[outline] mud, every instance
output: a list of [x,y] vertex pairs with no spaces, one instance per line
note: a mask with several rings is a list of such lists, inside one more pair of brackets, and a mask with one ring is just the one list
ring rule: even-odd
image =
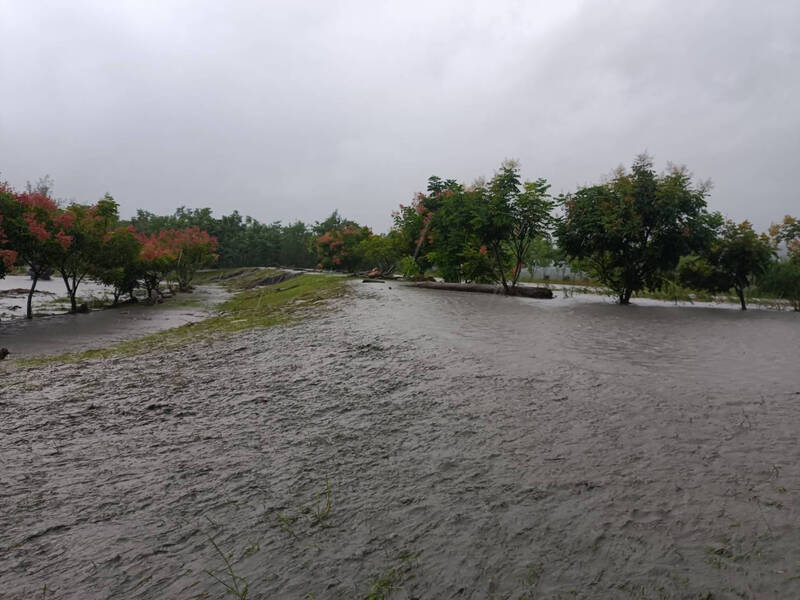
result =
[[0,403],[0,598],[224,598],[226,589],[205,570],[232,584],[210,539],[237,561],[233,571],[248,581],[250,598],[365,598],[370,592],[394,598],[800,598],[800,446],[800,377],[795,366],[800,320],[792,313],[637,305],[628,307],[564,298],[546,301],[422,290],[397,284],[374,286],[353,284],[351,296],[335,310],[295,326],[256,331],[171,353],[23,370],[0,364],[3,381]]

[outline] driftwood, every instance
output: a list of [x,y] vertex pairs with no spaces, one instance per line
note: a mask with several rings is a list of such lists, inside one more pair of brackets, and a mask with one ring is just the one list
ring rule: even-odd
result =
[[[424,281],[411,284],[416,287],[454,291],[485,293],[500,294],[505,294],[504,288],[500,285],[482,284],[452,283],[448,283]],[[514,295],[523,297],[543,299],[549,299],[553,298],[553,293],[549,288],[525,286],[518,286],[514,288],[509,288],[509,295]]]
[[380,279],[366,279],[362,280],[362,283],[378,283],[382,284],[386,282],[385,281]]

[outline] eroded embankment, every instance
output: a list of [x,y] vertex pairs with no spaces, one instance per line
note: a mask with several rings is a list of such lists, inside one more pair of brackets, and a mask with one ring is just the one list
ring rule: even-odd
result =
[[0,528],[2,598],[49,598],[223,598],[226,589],[206,569],[230,586],[234,581],[209,539],[237,560],[232,570],[249,582],[249,598],[430,598],[793,598],[800,595],[800,532],[798,528],[798,377],[784,346],[797,339],[795,315],[674,309],[561,304],[520,299],[355,284],[352,296],[334,311],[292,326],[249,330],[164,353],[6,372],[0,414],[3,423]]

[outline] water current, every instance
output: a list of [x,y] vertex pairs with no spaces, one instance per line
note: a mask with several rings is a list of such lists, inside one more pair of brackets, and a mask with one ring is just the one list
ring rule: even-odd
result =
[[[417,289],[398,284],[354,284],[350,294],[330,311],[298,324],[192,344],[180,351],[32,368],[0,366],[0,598],[224,598],[227,586],[249,587],[248,598],[460,598],[800,598],[800,372],[797,367],[800,315],[776,311],[674,306],[643,302],[624,308],[594,296],[537,300]],[[234,561],[231,576],[220,552]]]

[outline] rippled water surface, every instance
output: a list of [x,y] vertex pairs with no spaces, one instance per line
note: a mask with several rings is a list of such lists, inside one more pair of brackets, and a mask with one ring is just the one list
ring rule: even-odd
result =
[[356,285],[337,309],[303,323],[189,346],[184,351],[24,370],[1,364],[0,419],[0,598],[223,598],[226,588],[208,573],[233,584],[210,540],[235,559],[234,573],[247,581],[250,598],[365,598],[370,592],[403,598],[800,598],[800,375],[797,368],[800,314],[651,304],[621,307],[595,299],[563,298],[547,301],[416,289],[400,285]]

